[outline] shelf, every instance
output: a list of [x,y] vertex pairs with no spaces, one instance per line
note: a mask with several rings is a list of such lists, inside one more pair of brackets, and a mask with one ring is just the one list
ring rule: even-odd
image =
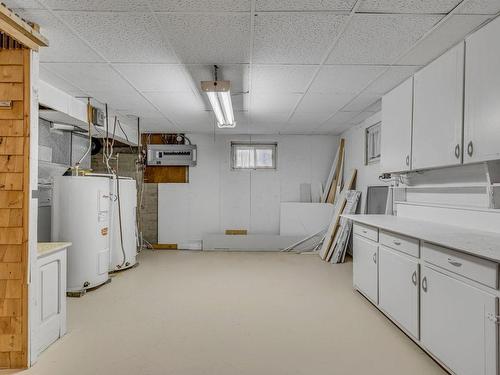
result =
[[496,213],[500,213],[500,209],[496,209],[485,207],[462,206],[432,203],[420,202],[395,201],[394,201],[394,204],[399,204],[419,206],[435,207],[442,208],[462,210],[476,211]]

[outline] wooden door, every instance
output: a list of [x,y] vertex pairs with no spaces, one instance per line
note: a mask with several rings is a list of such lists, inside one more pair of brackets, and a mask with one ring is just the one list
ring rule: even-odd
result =
[[463,99],[464,73],[464,43],[461,43],[414,75],[414,96],[412,162],[412,169],[419,169],[451,166],[461,164],[462,160]]
[[498,328],[496,321],[496,317],[498,313],[498,298],[492,295],[425,266],[422,270],[421,287],[421,341],[423,345],[455,373],[459,375],[497,375],[498,346],[497,342]]
[[353,238],[353,285],[368,298],[377,305],[378,302],[378,269],[377,265],[378,261],[378,244],[374,242],[355,235]]
[[414,337],[418,339],[419,337],[419,266],[416,260],[411,259],[410,257],[388,249],[383,246],[379,246],[379,307],[390,316]]
[[500,18],[498,18],[470,36],[466,41],[465,109],[464,136],[464,163],[471,163],[496,159],[500,159],[500,75],[498,71],[500,64],[500,46],[499,42],[500,28]]
[[381,150],[381,170],[384,172],[394,172],[409,171],[411,168],[411,149],[412,133],[413,99],[413,77],[412,77],[385,95],[382,100]]

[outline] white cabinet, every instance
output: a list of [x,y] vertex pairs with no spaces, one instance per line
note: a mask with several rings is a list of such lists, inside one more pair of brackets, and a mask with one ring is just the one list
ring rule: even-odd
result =
[[[32,361],[34,362],[37,356],[46,349],[54,342],[66,333],[66,271],[67,263],[66,248],[69,244],[55,243],[55,247],[59,246],[58,250],[39,254],[37,261],[35,273],[36,277],[35,283],[37,290],[36,294],[35,307],[34,331],[32,333]],[[52,244],[46,243],[47,248]]]
[[379,246],[379,307],[390,316],[403,328],[414,337],[418,339],[419,334],[419,266],[417,261],[411,259],[407,256],[388,249],[383,246]]
[[385,95],[382,100],[382,116],[381,139],[381,168],[383,172],[399,172],[411,170],[411,153],[413,98],[413,78],[410,78],[400,85]]
[[498,330],[495,321],[498,311],[498,303],[496,297],[425,266],[422,268],[421,289],[421,344],[455,373],[461,375],[497,375],[497,357],[498,353],[497,336]]
[[354,234],[353,241],[353,283],[356,288],[376,304],[378,301],[378,269],[377,265],[378,261],[378,244],[372,241]]
[[500,62],[500,46],[499,42],[500,28],[500,17],[476,32],[466,39],[466,63],[465,86],[465,110],[464,133],[464,163],[470,163],[496,159],[500,159],[500,76],[499,72]]
[[433,62],[414,75],[413,139],[412,144],[412,169],[422,169],[449,166],[461,164],[462,160],[463,97],[464,67],[464,43],[460,43]]

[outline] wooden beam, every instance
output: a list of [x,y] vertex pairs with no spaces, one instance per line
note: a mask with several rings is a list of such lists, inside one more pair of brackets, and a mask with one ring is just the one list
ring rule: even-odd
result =
[[38,51],[39,47],[48,47],[50,42],[33,27],[23,20],[4,5],[0,3],[0,30],[4,32],[28,48]]

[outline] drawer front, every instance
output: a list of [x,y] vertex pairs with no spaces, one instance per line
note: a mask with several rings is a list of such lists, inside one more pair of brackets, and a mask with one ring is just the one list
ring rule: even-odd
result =
[[422,249],[422,258],[427,262],[485,285],[497,289],[498,287],[498,264],[494,262],[469,255],[446,248],[427,243],[424,243]]
[[379,242],[385,246],[402,252],[415,257],[419,257],[419,240],[414,238],[382,230],[380,232]]
[[364,237],[373,241],[378,242],[378,228],[374,227],[364,224],[355,222],[353,226],[353,230],[354,234]]

